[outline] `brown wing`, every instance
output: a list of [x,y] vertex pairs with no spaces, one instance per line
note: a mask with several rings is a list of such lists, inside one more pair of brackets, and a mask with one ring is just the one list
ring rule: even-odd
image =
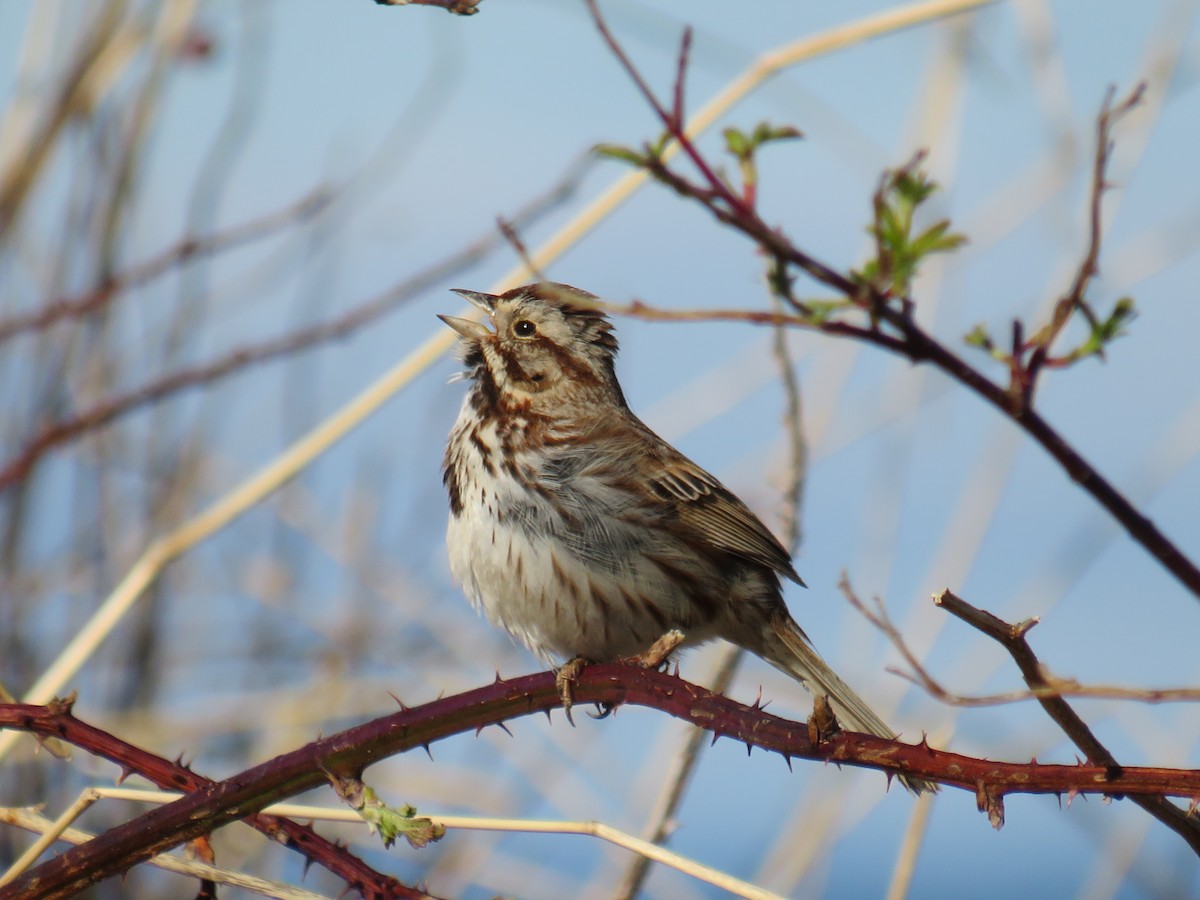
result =
[[765,565],[799,584],[804,585],[794,568],[788,553],[778,540],[748,507],[713,476],[660,440],[663,454],[659,461],[663,468],[649,480],[650,488],[660,497],[674,502],[681,522],[701,535],[704,540],[721,550]]

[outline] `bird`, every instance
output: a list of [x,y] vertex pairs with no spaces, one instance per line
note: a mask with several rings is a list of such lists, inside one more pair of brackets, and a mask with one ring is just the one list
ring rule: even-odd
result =
[[[812,695],[828,698],[841,722],[850,729],[893,740],[895,733],[825,662],[788,610],[782,594],[782,578],[803,585],[786,548],[749,507],[717,479],[656,434],[631,411],[616,374],[617,341],[612,324],[593,294],[559,282],[536,282],[497,295],[462,289],[453,290],[480,310],[487,321],[439,315],[459,336],[468,390],[448,440],[442,467],[449,503],[447,547],[451,572],[475,607],[550,665],[609,662],[637,657],[666,635],[678,635],[666,645],[696,646],[719,637],[749,651],[801,683]],[[901,778],[912,791],[932,790],[935,786],[919,779]]]

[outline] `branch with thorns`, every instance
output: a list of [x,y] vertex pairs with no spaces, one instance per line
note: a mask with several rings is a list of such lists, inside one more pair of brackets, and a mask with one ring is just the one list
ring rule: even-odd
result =
[[[896,673],[920,685],[936,698],[955,705],[980,706],[1027,699],[1036,699],[1051,718],[1092,764],[1100,765],[1115,776],[1125,769],[1066,701],[1064,695],[1092,697],[1104,696],[1158,702],[1200,699],[1200,691],[1187,690],[1151,692],[1083,688],[1080,692],[1061,690],[1065,682],[1050,675],[1024,637],[1040,621],[1034,617],[1012,625],[966,602],[947,589],[932,598],[935,604],[999,643],[1013,657],[1029,689],[1025,695],[999,695],[992,697],[961,697],[946,690],[929,674],[906,644],[880,601],[876,598],[874,611],[870,609],[857,597],[844,574],[839,586],[849,602],[890,640],[912,669],[912,675]],[[1200,820],[1195,815],[1195,802],[1185,811],[1164,797],[1133,796],[1133,802],[1183,838],[1196,853],[1200,855]]]
[[[1152,704],[1179,702],[1200,702],[1200,688],[1136,689],[1113,685],[1085,685],[1074,679],[1053,675],[1041,666],[1043,684],[1035,688],[990,694],[965,695],[951,691],[929,673],[908,645],[890,617],[882,600],[874,596],[870,606],[859,597],[844,574],[837,585],[852,607],[887,638],[904,659],[908,670],[888,666],[887,671],[921,688],[937,700],[951,706],[970,708],[992,707],[1052,697],[1066,697],[1138,702]],[[1006,627],[1023,636],[1041,622],[1035,617]],[[954,596],[948,590],[941,595],[934,595],[934,602],[941,607],[945,595]]]
[[[1004,796],[1011,793],[1127,796],[1140,805],[1162,803],[1193,826],[1197,823],[1164,797],[1200,798],[1200,771],[1147,767],[1123,767],[1089,751],[1090,764],[1066,765],[997,762],[930,748],[924,740],[916,745],[842,730],[819,697],[810,723],[790,721],[765,712],[761,705],[745,705],[666,673],[620,663],[586,667],[572,688],[576,702],[615,707],[630,704],[657,709],[724,737],[781,754],[790,766],[793,758],[831,762],[935,781],[971,792],[995,828],[1004,824]],[[548,715],[562,704],[553,671],[495,683],[390,715],[322,739],[219,782],[209,782],[189,773],[182,785],[194,791],[179,800],[146,813],[35,868],[4,888],[17,897],[36,884],[43,897],[65,896],[178,845],[260,811],[267,805],[329,782],[330,775],[357,778],[366,767],[390,755],[428,746],[435,741],[540,712]],[[110,758],[113,738],[73,718],[66,702],[45,706],[0,704],[0,727],[53,736]]]
[[[28,731],[41,739],[58,738],[121,767],[120,782],[135,774],[164,790],[191,792],[198,797],[214,785],[214,781],[193,771],[179,760],[172,761],[134,745],[74,717],[70,711],[75,698],[71,697],[42,706],[0,703],[0,728]],[[309,864],[316,864],[342,879],[365,896],[419,898],[425,894],[373,869],[346,848],[323,837],[310,826],[282,817],[256,813],[244,817],[243,821],[270,839],[302,853]],[[0,898],[36,896],[7,885],[0,889]],[[31,710],[31,715],[18,722],[18,709]]]

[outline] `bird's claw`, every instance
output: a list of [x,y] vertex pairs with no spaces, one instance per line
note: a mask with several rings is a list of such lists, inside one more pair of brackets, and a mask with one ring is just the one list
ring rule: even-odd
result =
[[668,662],[672,654],[681,646],[685,639],[684,633],[678,629],[671,629],[658,638],[646,651],[639,655],[630,658],[626,662],[648,669],[659,669]]
[[586,666],[588,661],[582,657],[575,657],[564,664],[557,670],[555,683],[558,690],[566,717],[569,723],[574,726],[573,717],[571,711],[574,702],[573,697],[573,686],[580,673]]

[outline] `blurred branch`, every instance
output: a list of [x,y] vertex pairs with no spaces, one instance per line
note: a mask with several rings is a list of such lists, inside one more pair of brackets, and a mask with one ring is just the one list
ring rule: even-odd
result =
[[43,330],[66,318],[79,318],[101,310],[118,295],[163,276],[186,262],[224,252],[248,242],[268,237],[279,230],[305,221],[321,212],[329,203],[336,192],[325,188],[319,188],[276,212],[206,237],[187,238],[147,260],[111,277],[102,284],[82,295],[57,299],[36,310],[0,319],[0,343],[22,332]]
[[136,43],[130,41],[120,26],[127,2],[118,0],[103,4],[92,28],[79,47],[37,134],[28,141],[23,152],[12,157],[10,168],[0,174],[0,247],[5,244],[27,196],[50,157],[62,130],[70,120],[97,101],[100,93],[132,58]]
[[[240,888],[250,893],[282,900],[322,900],[327,896],[279,882],[251,876],[181,857],[163,855],[150,859],[147,864],[176,874]],[[0,808],[0,822],[43,836],[53,833],[53,839],[76,845],[94,839],[97,835],[75,828],[59,828],[60,823],[40,815],[32,809]],[[119,790],[88,788],[85,793],[106,795],[123,793]],[[0,887],[3,883],[3,875],[0,875]]]
[[[13,457],[0,466],[0,493],[23,481],[46,452],[148,404],[154,403],[182,390],[207,385],[256,365],[345,337],[371,323],[414,296],[487,257],[504,239],[490,230],[485,235],[451,255],[336,319],[296,330],[270,340],[238,348],[210,362],[168,373],[125,393],[111,396],[84,410],[46,426]],[[583,169],[574,166],[566,178],[513,217],[513,223],[530,223],[563,203],[573,194]],[[154,262],[155,273],[197,252],[187,240]],[[241,240],[260,232],[269,220],[263,220],[238,230]],[[229,234],[211,240],[221,248],[233,245]],[[322,206],[329,198],[323,194],[312,196],[307,202]],[[268,217],[272,226],[279,224],[283,214]],[[108,298],[97,298],[102,304]]]
[[782,526],[785,545],[794,556],[803,539],[803,532],[801,511],[808,468],[808,445],[803,424],[803,404],[799,379],[795,371],[795,364],[788,345],[788,330],[778,323],[773,330],[773,353],[776,359],[785,397],[785,411],[784,418],[788,449],[787,483],[784,492],[785,501]]
[[[789,452],[786,485],[782,494],[785,501],[781,524],[784,545],[794,554],[802,539],[801,508],[808,456],[803,424],[800,387],[787,341],[788,331],[783,324],[774,325],[772,346],[785,396],[784,420]],[[683,801],[699,762],[705,733],[694,728],[687,735],[676,753],[643,833],[654,844],[663,844],[674,830],[676,814]],[[712,682],[713,693],[723,694],[727,692],[744,654],[741,648],[731,645],[721,648]],[[646,856],[637,856],[629,865],[614,895],[619,900],[630,900],[639,895],[650,870],[652,861]],[[687,48],[685,44],[680,53],[681,69]]]
[[[779,293],[806,326],[833,336],[850,337],[886,349],[915,363],[928,363],[983,399],[1017,424],[1125,529],[1127,533],[1200,600],[1200,569],[1034,410],[950,350],[916,322],[914,301],[856,273],[844,274],[795,246],[781,229],[770,225],[721,178],[678,123],[680,111],[666,108],[649,87],[608,28],[594,0],[586,3],[605,42],[666,129],[663,137],[639,150],[605,147],[604,154],[630,163],[687,199],[694,200],[720,222],[749,237],[776,266]],[[842,299],[819,305],[798,300],[791,290],[789,268],[806,273],[817,282],[835,291]],[[923,201],[933,186],[918,173],[899,169],[894,174],[900,198],[910,205]],[[953,238],[940,222],[904,248],[911,253],[939,252],[953,245]],[[698,182],[681,175],[667,166],[664,150],[669,142],[676,143],[699,171]],[[844,313],[867,317],[867,325],[844,321]],[[1119,309],[1112,316],[1119,320]]]
[[[665,844],[675,829],[676,815],[685,798],[706,742],[706,732],[699,728],[693,728],[688,730],[668,770],[663,777],[663,785],[643,831],[645,839],[655,845]],[[631,861],[613,895],[616,900],[632,900],[640,894],[653,861],[649,856],[639,854]],[[744,655],[742,648],[730,645],[721,649],[711,687],[714,694],[724,694],[730,686]]]
[[473,15],[479,11],[478,7],[482,0],[374,0],[379,5],[401,6],[408,5],[418,5],[442,8],[454,15],[467,16]]
[[[315,742],[219,782],[210,783],[175,802],[146,813],[30,871],[0,892],[0,897],[63,897],[174,847],[265,808],[269,804],[326,783],[331,774],[358,777],[364,768],[386,757],[538,712],[548,713],[562,704],[554,671],[508,680],[498,679],[491,685],[394,713]],[[1121,767],[1112,763],[1064,765],[1005,763],[936,750],[923,742],[914,745],[841,730],[825,702],[808,724],[776,717],[665,673],[620,663],[584,667],[573,687],[575,702],[617,706],[629,704],[654,708],[722,736],[792,758],[845,764],[935,781],[971,792],[996,828],[1004,823],[1003,797],[1010,793],[1130,796],[1140,803],[1166,802],[1164,796],[1200,797],[1200,771],[1147,767]],[[0,703],[0,727],[57,737],[93,752],[112,747],[114,739],[72,717],[68,702],[44,706]]]

